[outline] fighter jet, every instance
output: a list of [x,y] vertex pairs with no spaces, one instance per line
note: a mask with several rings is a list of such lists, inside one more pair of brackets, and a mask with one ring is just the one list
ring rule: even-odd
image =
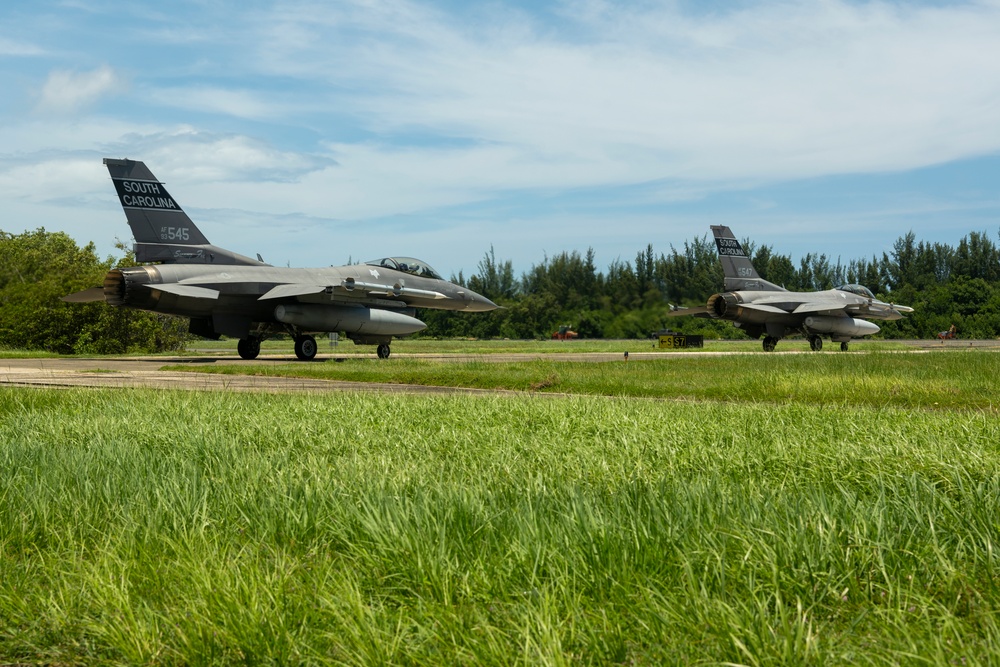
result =
[[830,290],[811,292],[793,292],[762,279],[730,229],[725,226],[711,226],[725,277],[724,292],[712,295],[704,307],[673,309],[671,316],[689,316],[730,320],[753,338],[763,337],[763,351],[774,351],[778,341],[786,336],[799,333],[808,338],[812,350],[820,351],[823,345],[822,334],[828,335],[833,342],[840,342],[842,351],[847,351],[850,339],[878,333],[881,327],[867,320],[896,320],[913,311],[910,307],[882,302],[866,287],[854,284],[846,284]]
[[355,265],[310,269],[276,267],[243,255],[212,245],[144,163],[129,159],[104,159],[134,237],[135,260],[152,264],[110,270],[102,285],[63,298],[70,302],[105,301],[112,306],[140,309],[190,318],[190,333],[217,340],[221,335],[239,338],[238,353],[244,360],[258,357],[262,340],[279,333],[292,334],[297,358],[310,361],[318,354],[314,332],[342,332],[357,344],[376,344],[378,358],[389,358],[391,337],[415,333],[427,326],[414,315],[416,307],[481,313],[499,306],[471,290],[445,280],[425,262],[408,257],[386,257]]

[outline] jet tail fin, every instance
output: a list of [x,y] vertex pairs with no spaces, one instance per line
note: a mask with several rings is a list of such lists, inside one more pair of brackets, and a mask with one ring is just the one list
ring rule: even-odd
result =
[[786,291],[782,288],[761,278],[739,242],[728,226],[711,225],[725,279],[724,289],[728,291],[741,290]]
[[239,264],[260,265],[264,263],[210,244],[204,235],[143,162],[124,159],[105,158],[104,163],[108,169],[135,240],[135,252],[138,262]]

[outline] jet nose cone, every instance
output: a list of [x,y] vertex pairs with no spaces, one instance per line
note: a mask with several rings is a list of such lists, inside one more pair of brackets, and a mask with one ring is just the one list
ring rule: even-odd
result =
[[482,312],[491,311],[500,307],[490,300],[483,296],[470,290],[466,290],[466,303],[464,310],[471,312]]

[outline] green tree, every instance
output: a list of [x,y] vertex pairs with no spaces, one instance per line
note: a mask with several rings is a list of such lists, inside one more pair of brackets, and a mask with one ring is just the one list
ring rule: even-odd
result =
[[515,280],[511,261],[500,262],[496,260],[494,248],[491,244],[489,252],[485,254],[483,258],[478,264],[479,272],[469,278],[468,287],[474,291],[494,301],[513,298],[518,287]]
[[991,282],[997,282],[1000,278],[1000,250],[987,236],[985,232],[972,232],[961,240],[951,256],[951,270],[954,274],[974,279],[978,278]]
[[[180,348],[186,338],[186,320],[139,311],[111,308],[102,302],[70,304],[61,301],[61,297],[102,283],[104,276],[115,263],[113,258],[100,259],[92,242],[81,248],[67,234],[39,229],[14,235],[0,230],[0,346],[13,349],[43,350],[61,353],[113,353],[157,351]],[[134,264],[129,254],[122,259]]]

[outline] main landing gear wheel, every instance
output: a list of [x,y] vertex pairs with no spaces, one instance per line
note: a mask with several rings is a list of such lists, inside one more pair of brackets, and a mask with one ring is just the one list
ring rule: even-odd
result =
[[237,346],[237,350],[241,358],[247,360],[253,360],[259,355],[261,342],[259,338],[252,336],[240,339]]
[[811,350],[816,351],[821,351],[823,346],[823,341],[821,337],[817,336],[810,336],[809,341]]
[[772,352],[775,350],[778,340],[779,339],[769,336],[768,336],[763,339],[763,350],[766,352]]
[[295,337],[295,353],[299,360],[308,361],[315,359],[318,349],[317,344],[314,337],[310,335]]
[[378,345],[377,350],[377,354],[378,358],[383,359],[389,358],[390,354],[390,347],[388,343],[383,343]]
[[840,348],[842,352],[847,352],[849,348],[849,346],[848,342],[841,342]]

